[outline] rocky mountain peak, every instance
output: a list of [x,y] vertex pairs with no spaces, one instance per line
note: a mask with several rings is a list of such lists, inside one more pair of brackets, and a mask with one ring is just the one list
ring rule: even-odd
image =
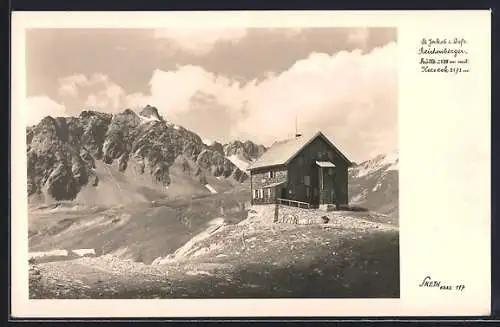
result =
[[224,149],[222,144],[216,141],[215,141],[208,145],[208,148],[224,156]]
[[141,110],[139,114],[142,117],[152,120],[163,121],[163,117],[159,114],[158,110],[156,107],[150,106],[149,104]]
[[112,114],[100,112],[93,110],[85,110],[80,113],[79,118],[83,119],[87,119],[93,117],[94,117],[105,120],[109,120],[112,118]]

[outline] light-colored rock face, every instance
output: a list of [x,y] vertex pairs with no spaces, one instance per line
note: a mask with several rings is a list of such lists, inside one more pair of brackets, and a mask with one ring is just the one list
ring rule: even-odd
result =
[[254,223],[261,224],[300,224],[298,225],[317,224],[324,223],[322,217],[324,213],[318,210],[305,209],[286,206],[287,205],[266,204],[264,205],[255,205],[249,208],[248,218],[240,223],[241,225]]
[[247,219],[243,220],[238,224],[244,225],[256,223],[261,224],[270,224],[274,223],[275,205],[271,204],[267,204],[265,205],[254,205],[249,207]]
[[242,141],[234,141],[224,145],[223,148],[224,154],[228,157],[233,157],[238,158],[241,160],[251,162],[258,158],[267,150],[265,146],[256,144],[250,141],[240,142]]
[[390,215],[397,218],[399,198],[398,169],[399,156],[397,150],[390,153],[378,155],[356,166],[349,169],[349,190],[350,204],[361,207],[384,214]]
[[212,146],[217,151],[221,150],[224,155],[228,159],[242,171],[249,175],[247,169],[249,165],[262,155],[267,149],[264,145],[258,145],[250,141],[241,142],[237,140],[226,144],[222,146],[222,149],[219,146],[216,141]]
[[[171,182],[171,167],[178,158],[182,157],[194,164],[195,174],[189,173],[190,178],[198,179],[202,175],[211,176],[243,182],[248,176],[222,154],[222,145],[206,146],[198,135],[188,130],[166,122],[154,107],[147,106],[138,114],[129,109],[121,113],[113,115],[92,111],[83,111],[78,117],[60,118],[45,117],[38,125],[27,128],[28,190],[29,196],[37,196],[47,200],[74,200],[85,186],[99,187],[99,179],[96,173],[96,160],[110,166],[116,166],[121,174],[133,168],[135,174],[151,176],[154,182],[168,189]],[[117,178],[116,173],[112,178]]]
[[140,110],[139,116],[147,121],[163,121],[163,117],[161,116],[156,108],[149,105],[147,105],[141,112]]

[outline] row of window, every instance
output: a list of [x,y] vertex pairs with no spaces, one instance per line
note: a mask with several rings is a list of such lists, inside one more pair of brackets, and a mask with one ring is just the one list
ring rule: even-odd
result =
[[[253,199],[259,199],[270,198],[271,196],[271,190],[269,189],[257,189],[253,190]],[[308,187],[305,189],[306,193],[306,197],[309,201],[312,194],[311,193],[311,189],[312,188]],[[315,197],[318,196],[318,189],[316,188],[313,189],[313,194]]]
[[[309,186],[311,185],[310,176],[305,175],[303,179],[303,182],[305,186]],[[334,172],[335,171],[331,168],[329,168],[327,174],[330,176],[332,176]],[[276,172],[270,172],[272,171],[268,172],[267,176],[270,178],[275,176],[274,173]]]
[[[268,189],[257,189],[253,190],[253,199],[259,199],[270,198],[271,196],[271,189],[267,188]],[[311,199],[311,196],[317,197],[318,195],[318,189],[316,188],[313,189],[311,193],[311,187],[308,187],[305,189],[306,193],[306,199],[309,200]],[[342,188],[343,192],[345,192],[347,188],[343,187]],[[332,188],[331,193],[332,191],[332,196],[334,196],[333,194],[334,190]]]
[[268,171],[267,174],[267,176],[265,177],[270,178],[274,178],[276,176],[276,172],[271,170],[272,171]]
[[[266,172],[266,177],[268,178],[272,178],[276,177],[276,171],[271,171],[273,170]],[[334,172],[334,169],[332,168],[328,168],[327,173],[328,175],[332,176]],[[309,185],[309,176],[304,176],[304,183],[307,185]],[[306,181],[307,178],[307,183]]]
[[264,199],[264,193],[266,194],[266,198],[272,197],[271,196],[271,189],[267,188],[268,189],[257,189],[253,190],[253,199]]

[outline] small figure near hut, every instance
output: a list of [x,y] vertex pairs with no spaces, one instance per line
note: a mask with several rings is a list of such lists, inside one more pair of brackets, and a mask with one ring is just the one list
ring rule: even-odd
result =
[[330,205],[341,206],[348,204],[348,169],[352,164],[350,160],[345,157],[321,131],[310,137],[305,137],[297,134],[295,138],[275,143],[257,160],[249,167],[252,198],[251,204],[268,204],[279,203],[308,208],[326,207]]

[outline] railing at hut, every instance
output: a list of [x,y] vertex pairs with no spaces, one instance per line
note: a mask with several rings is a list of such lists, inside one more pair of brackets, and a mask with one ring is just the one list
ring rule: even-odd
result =
[[294,207],[309,209],[312,207],[310,203],[303,202],[294,200],[278,198],[277,201],[278,204],[286,205]]

